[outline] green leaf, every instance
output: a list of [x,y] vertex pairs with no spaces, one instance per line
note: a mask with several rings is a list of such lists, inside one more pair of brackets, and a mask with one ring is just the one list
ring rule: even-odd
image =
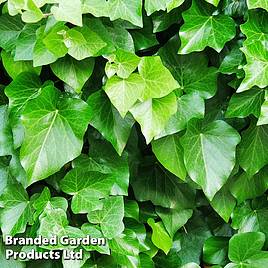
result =
[[126,200],[124,204],[124,217],[132,218],[138,221],[139,221],[139,206],[137,202],[132,200]]
[[220,1],[221,0],[204,0],[207,2],[215,6],[219,6],[218,5]]
[[145,0],[145,9],[148,16],[149,16],[156,11],[162,10],[166,10],[167,8],[167,12],[169,12],[173,9],[181,5],[184,1],[185,0],[149,0]]
[[268,83],[268,54],[267,47],[268,37],[266,29],[268,25],[267,12],[262,10],[255,10],[249,12],[248,21],[243,25],[241,27],[242,32],[247,36],[246,42],[245,40],[241,49],[244,53],[246,57],[247,63],[243,68],[245,72],[245,77],[242,82],[239,88],[238,87],[238,92],[244,91],[249,89],[255,85],[261,88],[265,88]]
[[238,229],[240,233],[251,232],[260,232],[258,231],[265,233],[266,237],[268,236],[267,219],[268,213],[267,204],[265,204],[265,207],[251,207],[247,202],[243,203],[234,210],[232,217],[232,228],[237,229]]
[[[66,236],[74,238],[80,238],[84,237],[84,233],[79,229],[68,225],[68,221],[66,213],[63,209],[59,208],[54,208],[50,205],[47,205],[42,214],[40,215],[39,219],[40,225],[38,230],[37,231],[37,235],[40,235],[47,238],[50,238],[57,235],[58,239],[62,237],[62,236]],[[77,247],[77,245],[66,245],[68,246],[63,245],[58,241],[57,245],[47,245],[49,246],[42,245],[42,248],[51,249],[73,249]]]
[[113,22],[113,20],[122,19],[130,22],[135,25],[142,27],[143,23],[142,22],[142,1],[138,0],[136,1],[114,0],[85,0],[84,2],[83,11],[89,13],[90,13],[97,17],[105,16],[110,18]]
[[112,190],[112,195],[127,195],[128,193],[129,175],[128,156],[125,151],[121,156],[118,155],[111,145],[105,142],[101,142],[96,140],[91,145],[91,149],[89,155],[87,156],[82,155],[78,158],[74,160],[73,165],[75,167],[77,167],[86,171],[95,171],[99,172],[103,174],[108,174],[112,177],[116,178]]
[[236,201],[233,195],[230,192],[227,188],[227,187],[224,186],[221,190],[217,192],[210,203],[213,208],[221,217],[226,222],[228,222],[233,211],[236,205]]
[[266,174],[268,170],[265,166],[265,168],[261,169],[259,173],[258,173],[252,177],[250,176],[245,172],[242,173],[242,174],[235,177],[230,188],[230,190],[233,196],[235,196],[239,203],[243,202],[247,199],[251,199],[262,195],[268,188],[268,179]]
[[157,206],[161,206],[165,208],[178,209],[189,209],[193,207],[194,203],[194,198],[195,194],[193,190],[185,183],[180,183],[178,179],[173,175],[169,173],[164,172],[157,167],[153,167],[149,166],[151,167],[141,169],[141,173],[137,175],[131,183],[133,188],[136,199],[141,202],[150,200],[153,204]]
[[182,54],[188,54],[194,51],[202,51],[208,46],[214,49],[218,52],[220,52],[224,46],[226,42],[234,38],[235,34],[235,24],[231,17],[224,15],[219,14],[217,15],[213,15],[213,8],[207,5],[203,4],[199,1],[193,0],[191,8],[182,14],[185,24],[181,27],[180,32],[180,36],[182,44],[179,53]]
[[260,115],[261,106],[264,100],[264,91],[257,88],[250,89],[252,90],[234,94],[231,99],[230,101],[225,115],[229,118],[233,117],[237,117],[242,118],[249,116],[251,114],[258,118]]
[[[100,230],[93,225],[89,223],[86,223],[81,226],[81,230],[86,234],[90,234],[92,236],[90,237],[99,238],[103,238],[103,235]],[[110,254],[110,251],[108,241],[107,241],[105,245],[98,246],[88,245],[83,245],[84,249],[88,251],[93,251],[95,250],[102,254]]]
[[238,155],[238,161],[241,167],[247,172],[250,177],[255,174],[263,167],[268,163],[268,155],[265,153],[268,148],[267,136],[268,134],[268,125],[255,126],[253,123],[249,128],[242,133],[242,139],[240,144],[239,144],[237,153]]
[[33,63],[30,61],[14,61],[12,56],[8,53],[3,50],[2,49],[1,55],[3,64],[7,72],[12,79],[15,79],[20,73],[27,72],[36,73],[34,74],[40,75],[41,71],[41,67],[37,67],[35,68],[33,67]]
[[[135,106],[130,109],[130,111],[135,119],[140,124],[142,132],[146,140],[146,143],[149,144],[153,138],[160,134],[164,129],[168,121],[172,115],[176,113],[177,109],[176,101],[176,97],[174,93],[171,93],[167,96],[162,98],[156,99],[150,99],[144,102],[137,103]],[[165,113],[162,112],[165,111]]]
[[176,38],[172,38],[164,47],[160,49],[159,53],[165,66],[169,69],[174,77],[179,83],[180,87],[184,92],[189,93],[195,93],[199,95],[203,98],[209,98],[216,94],[217,87],[217,69],[214,67],[208,67],[208,60],[204,53],[192,53],[188,55],[176,55],[179,48],[179,40]]
[[126,79],[122,79],[116,76],[111,77],[107,82],[105,86],[105,91],[112,103],[117,109],[122,117],[124,118],[130,109],[142,95],[145,87],[145,85],[144,81],[140,75],[136,74],[132,74]]
[[162,220],[166,230],[167,230],[171,238],[175,235],[178,230],[186,224],[186,223],[191,217],[193,213],[193,210],[189,209],[182,210],[170,209],[159,207],[157,207],[156,210],[157,213]]
[[67,56],[61,59],[60,59],[51,65],[51,68],[55,75],[70,86],[77,92],[80,93],[84,85],[89,78],[92,74],[94,67],[94,59],[92,58],[85,59],[81,61],[77,61],[71,57]]
[[202,122],[197,120],[192,120],[189,124],[185,135],[181,139],[181,143],[184,149],[184,160],[186,168],[190,176],[195,182],[201,186],[204,192],[209,199],[212,200],[214,196],[226,182],[235,164],[235,152],[236,146],[240,141],[240,137],[236,130],[223,121],[215,121],[205,126],[202,126]]
[[19,16],[15,16],[13,17],[6,14],[4,14],[0,16],[0,46],[8,52],[12,51],[15,47],[16,43],[16,41],[22,30],[24,25],[21,20]]
[[105,47],[107,44],[99,35],[86,26],[82,26],[84,27],[75,27],[67,31],[64,35],[64,42],[66,46],[68,49],[68,54],[78,60],[82,60],[86,58],[94,56],[98,56],[101,49]]
[[229,239],[225,237],[218,237],[214,236],[216,237],[211,237],[206,240],[203,249],[203,257],[204,261],[208,264],[219,264],[224,265],[226,262],[228,258],[227,259],[228,249],[228,241]]
[[117,236],[123,232],[124,228],[123,220],[124,214],[124,207],[123,198],[118,196],[119,197],[110,197],[103,200],[103,206],[102,210],[98,210],[92,211],[87,215],[89,222],[96,224],[100,224],[101,229],[104,236],[110,239],[111,239]]
[[73,212],[77,214],[80,213],[86,213],[98,209],[102,207],[101,199],[109,196],[110,193],[115,180],[110,175],[104,174],[94,171],[85,171],[79,168],[75,168],[68,172],[60,183],[60,187],[62,191],[68,194],[73,195],[71,207]]
[[262,8],[267,10],[268,12],[268,5],[267,1],[263,0],[247,0],[247,4],[249,8],[249,9]]
[[268,107],[267,109],[268,101],[268,93],[266,90],[265,92],[265,96],[263,104],[262,102],[259,118],[257,124],[258,125],[263,125],[268,124]]
[[51,11],[56,19],[57,20],[62,21],[66,21],[79,26],[82,26],[82,5],[80,0],[57,0],[58,4],[58,6],[53,6],[51,9]]
[[105,93],[101,90],[94,93],[88,98],[87,102],[90,108],[90,124],[100,132],[104,137],[106,139],[111,143],[119,155],[121,155],[126,145],[132,127],[134,123],[133,118],[129,114],[123,119],[120,115],[118,111],[113,107]]
[[42,86],[39,78],[36,74],[32,73],[20,73],[5,89],[5,93],[9,99],[9,107],[11,120],[15,119],[21,115],[24,109],[26,104],[32,99],[36,98],[39,94]]
[[[10,186],[9,184],[0,198],[1,205],[3,206],[3,210],[1,210],[0,217],[0,223],[2,232],[4,236],[7,235],[15,236],[16,234],[25,232],[26,226],[29,221],[31,221],[32,214],[32,210],[28,195],[21,185],[17,184],[11,184]],[[12,221],[9,220],[12,219]]]
[[136,69],[139,64],[140,60],[140,58],[134,54],[130,52],[120,49],[118,49],[115,54],[109,57],[108,56],[109,61],[106,65],[105,69],[106,73],[109,78],[115,74],[115,73],[121,78],[128,78],[132,72]]
[[63,42],[63,38],[62,37],[58,32],[65,29],[65,27],[62,23],[58,23],[48,29],[44,26],[46,25],[40,27],[36,32],[36,41],[34,45],[33,54],[33,66],[35,67],[50,64],[56,61],[59,57],[63,57],[67,52],[67,48],[65,46]]
[[37,7],[36,3],[32,0],[28,0],[27,2],[26,9],[22,14],[22,16],[21,17],[24,22],[29,23],[34,23],[39,21],[44,18],[42,11]]
[[173,115],[171,116],[166,125],[164,129],[156,138],[160,138],[167,135],[173,134],[185,129],[187,125],[187,124],[191,119],[196,118],[200,119],[204,117],[205,109],[205,105],[204,101],[198,94],[194,93],[190,93],[177,98],[177,112]]
[[159,56],[150,56],[146,57],[143,57],[138,67],[140,75],[141,75],[145,82],[145,87],[142,98],[143,100],[147,100],[151,98],[161,98],[167,95],[177,88],[179,88],[179,85],[173,77],[169,71],[163,64]]
[[257,232],[248,232],[250,233],[245,233],[237,234],[232,237],[229,242],[229,249],[228,256],[230,260],[236,263],[240,263],[241,264],[246,263],[247,259],[260,252],[263,246],[265,241],[265,237],[263,233]]
[[152,229],[153,230],[152,234],[152,238],[151,238],[154,245],[161,249],[166,253],[167,255],[172,245],[172,240],[166,231],[164,227],[162,222],[159,222],[155,223],[155,222],[151,217],[148,221],[148,223]]
[[183,153],[183,149],[180,143],[178,135],[174,134],[157,140],[152,142],[152,148],[153,152],[159,161],[165,168],[178,177],[183,180],[185,180],[186,176],[186,171],[184,163]]
[[10,155],[13,150],[13,141],[11,133],[11,128],[9,120],[9,115],[8,110],[6,105],[2,105],[1,107],[0,105],[0,145],[1,143],[0,150],[0,156]]
[[237,47],[234,47],[224,58],[219,68],[219,72],[223,73],[224,74],[228,74],[230,75],[235,72],[238,72],[238,69],[242,63],[243,59],[243,54],[241,50]]
[[60,99],[60,92],[52,86],[45,87],[37,98],[27,103],[22,116],[22,120],[25,130],[25,138],[20,151],[20,157],[22,165],[26,171],[28,184],[29,185],[36,181],[43,179],[56,172],[66,163],[79,155],[82,148],[83,136],[86,130],[88,124],[90,112],[87,104],[81,100],[64,97]]
[[37,24],[26,24],[18,36],[16,44],[14,61],[18,61],[29,60],[33,60],[33,52],[36,41],[36,31],[39,27],[39,25]]

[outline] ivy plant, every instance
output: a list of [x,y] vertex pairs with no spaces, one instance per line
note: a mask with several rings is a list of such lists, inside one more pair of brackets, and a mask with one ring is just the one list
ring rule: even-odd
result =
[[[0,252],[0,267],[29,268],[33,267],[112,268],[209,268],[261,268],[268,267],[268,203],[267,199],[268,181],[268,0],[21,0],[0,0],[0,227],[1,231]],[[105,238],[105,245],[65,245],[7,246],[4,242],[7,235],[32,238],[57,236]],[[59,252],[59,259],[6,259],[6,250],[11,248],[17,252]],[[63,250],[83,253],[83,259],[69,260],[63,257]]]

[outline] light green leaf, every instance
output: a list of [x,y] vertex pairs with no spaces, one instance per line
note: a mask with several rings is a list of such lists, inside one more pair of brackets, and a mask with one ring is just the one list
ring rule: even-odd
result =
[[23,113],[22,120],[25,130],[25,138],[21,148],[20,155],[21,162],[27,174],[28,186],[36,181],[46,178],[59,170],[64,164],[78,156],[81,152],[83,141],[83,136],[87,127],[89,119],[89,108],[86,103],[79,99],[65,98],[67,97],[60,98],[60,92],[52,86],[45,87],[37,98],[27,103]]
[[142,95],[145,85],[144,81],[140,75],[136,74],[132,74],[129,78],[125,79],[122,79],[116,76],[114,76],[108,80],[105,86],[105,91],[112,103],[117,109],[122,117],[124,118],[130,109]]
[[27,0],[27,3],[25,7],[24,6],[25,11],[23,12],[21,17],[24,22],[29,23],[35,23],[41,20],[44,16],[42,12],[37,6],[34,0]]
[[15,236],[16,234],[25,232],[26,226],[29,221],[31,221],[32,214],[32,210],[30,202],[27,193],[24,189],[20,184],[11,184],[10,186],[9,184],[0,198],[1,205],[3,205],[3,209],[0,214],[0,223],[2,232],[4,236],[7,235]]
[[255,85],[261,88],[265,88],[268,83],[268,51],[267,49],[268,35],[266,30],[268,26],[267,12],[263,10],[254,10],[249,12],[248,21],[244,24],[241,27],[242,32],[246,35],[247,39],[245,40],[241,49],[244,53],[246,57],[247,63],[243,68],[245,72],[245,77],[242,82],[239,88],[238,87],[238,92],[244,91],[249,89]]
[[194,93],[190,93],[177,98],[177,112],[173,115],[171,116],[166,125],[165,128],[156,138],[160,138],[165,136],[168,135],[176,133],[186,128],[187,124],[192,118],[196,118],[200,119],[204,117],[205,109],[205,105],[204,101],[198,94]]
[[224,15],[213,15],[214,8],[199,1],[193,0],[191,8],[182,14],[185,22],[181,29],[180,29],[181,47],[179,51],[180,54],[188,54],[194,51],[202,51],[208,46],[215,49],[218,52],[220,52],[224,46],[226,42],[234,38],[236,32],[235,28],[235,24],[232,18],[228,16]]
[[92,171],[86,171],[83,169],[75,168],[68,172],[60,183],[60,187],[62,191],[70,195],[74,195],[72,199],[72,211],[77,214],[80,213],[86,213],[98,209],[102,208],[102,204],[100,200],[101,199],[109,196],[113,185],[116,179],[107,174],[101,174],[100,172]]
[[167,8],[167,12],[169,12],[173,9],[181,5],[184,1],[185,0],[145,0],[145,9],[148,16],[149,16],[156,11],[162,10],[166,10]]
[[228,256],[231,261],[242,264],[247,262],[247,259],[260,252],[263,246],[265,241],[265,237],[263,233],[257,232],[248,232],[250,233],[245,233],[237,234],[232,237],[229,242],[229,249]]
[[175,8],[180,7],[178,6],[182,5],[185,0],[172,0],[168,2],[167,7],[167,12],[169,12]]
[[86,58],[94,56],[98,56],[99,51],[107,45],[107,43],[96,33],[92,31],[89,27],[85,26],[81,27],[76,27],[69,30],[68,30],[64,36],[64,42],[66,46],[68,49],[68,53],[73,57],[78,60],[82,60]]
[[123,119],[120,115],[118,111],[113,107],[105,93],[101,90],[96,92],[89,97],[87,102],[90,107],[90,124],[100,132],[104,137],[106,139],[111,143],[120,156],[121,155],[126,145],[132,127],[134,123],[133,118],[129,114]]
[[[34,45],[33,54],[33,63],[34,67],[39,66],[46,65],[50,64],[54,62],[58,59],[58,57],[63,56],[67,53],[66,48],[64,45],[62,36],[58,34],[58,31],[60,31],[60,29],[65,29],[64,25],[61,24],[63,23],[57,23],[56,25],[48,30],[47,30],[45,25],[41,26],[36,32],[36,41]],[[45,38],[49,36],[53,38]],[[49,35],[51,32],[51,36]],[[44,44],[44,40],[46,40],[45,42]]]
[[[122,50],[123,49],[118,49],[115,54],[115,55],[108,57],[109,61],[106,65],[105,69],[106,73],[109,78],[115,74],[116,73],[119,77],[124,78],[128,78],[132,72],[136,69],[140,61],[140,58],[134,54],[130,52]],[[109,74],[112,73],[112,75]]]
[[40,75],[41,71],[41,67],[38,67],[34,68],[33,65],[32,61],[14,61],[12,56],[8,53],[3,50],[2,50],[1,54],[2,60],[4,67],[11,78],[14,79],[21,73],[24,72],[28,72],[35,73],[38,75]]
[[207,2],[215,6],[219,6],[218,5],[220,1],[221,0],[204,0]]
[[156,247],[157,247],[163,250],[165,253],[167,255],[169,251],[172,246],[172,240],[166,231],[162,222],[159,222],[155,223],[155,221],[151,218],[147,221],[148,223],[152,229],[152,241]]
[[141,75],[145,82],[145,88],[142,96],[143,100],[147,100],[151,98],[161,98],[167,95],[177,88],[179,88],[179,84],[177,82],[173,77],[169,71],[163,64],[159,56],[146,56],[148,57],[143,57],[138,67],[140,75]]
[[82,26],[82,7],[81,0],[57,0],[58,4],[58,6],[52,6],[51,11],[56,19],[56,20],[69,22],[75,25]]
[[236,130],[223,121],[215,121],[203,127],[201,122],[197,120],[190,120],[186,134],[181,139],[181,143],[184,149],[184,160],[186,168],[190,176],[195,182],[201,186],[204,192],[209,199],[212,200],[214,196],[226,182],[235,164],[235,154],[236,146],[240,141],[240,137]]
[[242,140],[238,147],[238,161],[241,167],[247,172],[250,177],[255,174],[263,167],[268,163],[268,155],[265,153],[268,149],[268,142],[267,138],[268,132],[268,125],[255,126],[252,124],[249,128],[242,133]]
[[182,210],[170,209],[159,207],[157,207],[156,210],[157,213],[162,220],[166,230],[167,230],[171,238],[174,237],[174,236],[179,229],[186,224],[186,223],[191,217],[193,213],[193,210],[189,209]]
[[265,0],[247,0],[247,4],[249,8],[249,9],[262,8],[267,10],[268,12],[268,2]]
[[123,232],[124,228],[123,220],[124,214],[124,205],[123,198],[118,196],[119,197],[110,197],[103,200],[103,206],[102,210],[98,210],[92,211],[87,215],[89,222],[96,224],[100,224],[101,230],[105,237],[111,239],[117,236]]
[[261,106],[264,100],[264,91],[257,88],[253,88],[253,89],[243,92],[234,94],[230,100],[225,116],[229,118],[233,117],[237,117],[242,118],[249,116],[251,114],[258,118],[260,115]]
[[144,102],[138,103],[132,108],[131,107],[130,111],[136,120],[141,126],[141,130],[146,140],[146,143],[149,144],[153,138],[160,134],[164,129],[168,121],[172,115],[176,113],[177,110],[176,97],[174,93],[171,93],[167,96],[162,98],[156,99],[150,99]]
[[142,27],[143,23],[142,22],[142,0],[131,0],[127,1],[123,0],[84,0],[83,11],[85,13],[90,13],[97,17],[101,17],[103,16],[108,17],[112,20],[122,19],[128,21],[137,26]]
[[91,75],[93,71],[94,67],[94,59],[92,58],[85,59],[81,61],[78,61],[69,56],[65,56],[64,58],[60,59],[51,65],[51,68],[55,75],[70,86],[78,93],[80,93],[84,85]]
[[174,134],[174,135],[167,136],[163,138],[156,140],[152,142],[152,148],[153,152],[161,164],[168,170],[174,174],[178,177],[183,180],[185,180],[186,176],[186,171],[184,163],[183,154],[183,149],[180,143],[178,135]]

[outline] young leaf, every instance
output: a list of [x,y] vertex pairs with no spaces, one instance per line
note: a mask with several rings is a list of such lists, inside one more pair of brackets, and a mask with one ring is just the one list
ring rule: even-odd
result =
[[163,65],[160,56],[152,56],[150,57],[143,57],[138,67],[140,75],[141,75],[145,82],[145,88],[143,92],[142,99],[147,100],[153,98],[161,98],[167,95],[177,88],[179,88],[179,84],[177,82],[173,77],[167,68]]
[[105,86],[105,91],[112,103],[117,109],[122,117],[124,118],[130,109],[142,95],[145,87],[145,85],[144,81],[140,75],[136,74],[132,74],[126,79],[122,79],[116,76],[111,77],[107,82]]
[[153,219],[151,217],[148,221],[148,223],[152,229],[153,230],[152,235],[152,241],[154,244],[156,246],[161,249],[166,253],[167,255],[172,245],[172,240],[164,228],[163,224],[164,223],[160,222],[155,223]]
[[[156,99],[150,99],[144,102],[138,103],[130,109],[130,111],[138,123],[140,124],[142,132],[146,140],[146,143],[149,144],[152,140],[152,139],[158,135],[164,130],[165,126],[172,115],[176,113],[177,108],[176,101],[176,97],[174,93],[171,93],[167,96],[162,98]],[[165,110],[165,113],[161,112]]]

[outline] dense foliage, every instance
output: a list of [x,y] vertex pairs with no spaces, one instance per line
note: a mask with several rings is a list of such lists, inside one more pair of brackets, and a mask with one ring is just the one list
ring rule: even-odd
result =
[[[83,261],[53,260],[25,261],[5,260],[5,245],[0,243],[0,268],[41,267],[88,268],[92,267],[187,268],[205,267],[260,268],[268,267],[268,204],[266,192],[268,188],[268,58],[268,0],[22,0],[0,0],[0,44],[1,50],[0,85],[0,225],[3,238],[7,235],[29,237],[58,235],[104,237],[109,241],[105,246],[83,246],[84,256]],[[20,246],[17,251],[30,251],[63,250],[63,245],[53,246]]]

